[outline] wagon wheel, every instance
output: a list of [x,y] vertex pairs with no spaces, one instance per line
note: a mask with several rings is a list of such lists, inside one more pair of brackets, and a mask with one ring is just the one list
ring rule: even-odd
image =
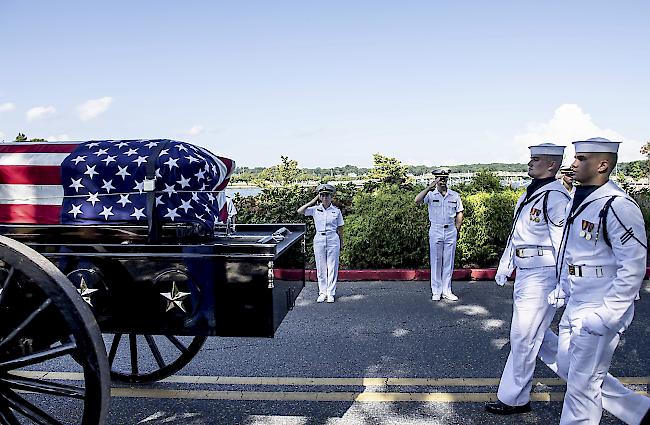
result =
[[117,381],[133,383],[144,383],[158,381],[170,376],[181,369],[192,360],[206,340],[205,336],[144,335],[134,334],[125,334],[115,333],[106,345],[109,346],[108,357],[111,369],[111,377]]
[[[89,308],[69,281],[52,263],[30,248],[14,240],[0,235],[0,424],[36,423],[41,424],[102,424],[108,411],[110,393],[109,367],[103,342],[99,328]],[[44,371],[50,372],[54,368],[65,372],[51,372],[46,380]]]

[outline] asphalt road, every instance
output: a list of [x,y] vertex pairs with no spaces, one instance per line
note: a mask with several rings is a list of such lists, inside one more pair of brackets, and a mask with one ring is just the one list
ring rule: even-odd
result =
[[[192,362],[168,381],[136,386],[114,385],[108,424],[289,424],[312,425],[364,424],[493,424],[555,423],[559,421],[564,386],[555,381],[552,372],[539,362],[535,376],[543,382],[534,386],[533,412],[512,417],[494,417],[483,410],[484,401],[493,399],[509,348],[508,338],[512,301],[512,283],[500,288],[492,282],[454,282],[453,289],[461,300],[432,302],[427,282],[340,282],[336,304],[316,304],[316,283],[308,283],[273,339],[241,338],[210,338]],[[647,392],[650,357],[647,341],[650,331],[650,285],[645,281],[634,322],[621,341],[610,370],[614,375],[627,378],[627,383],[637,391]],[[606,413],[602,424],[622,423]]]

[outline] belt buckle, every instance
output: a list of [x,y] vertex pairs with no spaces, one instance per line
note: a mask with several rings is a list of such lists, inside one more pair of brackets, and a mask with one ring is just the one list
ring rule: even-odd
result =
[[573,265],[569,265],[568,268],[569,274],[571,275],[575,275],[575,266]]
[[602,266],[597,266],[595,267],[596,277],[603,277],[604,275],[604,271]]
[[523,249],[521,248],[517,248],[515,251],[515,255],[520,258],[524,257],[523,256]]
[[543,247],[539,247],[538,245],[537,250],[537,255],[539,256],[543,256],[544,254],[544,252]]

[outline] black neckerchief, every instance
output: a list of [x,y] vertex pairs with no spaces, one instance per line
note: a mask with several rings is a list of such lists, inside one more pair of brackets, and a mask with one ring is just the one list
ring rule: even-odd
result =
[[533,179],[532,181],[529,185],[526,190],[526,199],[529,199],[533,193],[541,187],[545,185],[554,181],[556,177],[547,177],[549,178],[537,179]]
[[592,193],[601,186],[593,185],[577,185],[575,193],[573,202],[570,213],[574,213],[583,201]]

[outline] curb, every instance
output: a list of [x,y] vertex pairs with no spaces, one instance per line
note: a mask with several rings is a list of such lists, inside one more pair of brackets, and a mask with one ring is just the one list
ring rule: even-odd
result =
[[[341,269],[338,274],[338,281],[430,281],[430,269],[373,269],[351,270]],[[455,269],[452,276],[452,280],[460,280],[485,281],[494,280],[496,273],[496,268],[480,268],[478,269]],[[302,270],[298,269],[274,269],[274,276],[276,279],[295,280],[302,280]],[[315,269],[305,269],[305,281],[317,281],[317,274]],[[650,277],[650,268],[646,268],[645,280]]]

